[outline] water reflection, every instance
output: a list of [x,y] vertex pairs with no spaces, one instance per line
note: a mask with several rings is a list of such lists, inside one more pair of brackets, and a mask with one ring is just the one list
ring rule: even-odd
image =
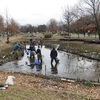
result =
[[52,74],[57,74],[58,72],[57,65],[59,64],[55,63],[56,64],[51,63],[51,70]]
[[31,69],[33,69],[35,65],[34,60],[32,59],[30,59],[30,65]]
[[85,80],[92,81],[97,81],[95,82],[99,81],[100,83],[100,62],[93,60],[87,59],[83,57],[82,57],[72,54],[61,51],[58,51],[58,54],[59,64],[56,65],[54,62],[52,66],[51,64],[50,53],[51,49],[45,48],[45,46],[41,46],[43,47],[41,49],[43,62],[41,64],[37,65],[36,66],[33,60],[29,58],[29,54],[28,56],[27,53],[24,52],[24,56],[20,59],[21,60],[9,62],[1,66],[0,65],[0,70],[3,71],[12,71],[26,73],[33,73],[46,75],[51,76],[51,75],[56,76],[68,78],[75,79]]
[[37,71],[41,71],[42,69],[42,63],[40,63],[36,65],[35,66],[37,70]]

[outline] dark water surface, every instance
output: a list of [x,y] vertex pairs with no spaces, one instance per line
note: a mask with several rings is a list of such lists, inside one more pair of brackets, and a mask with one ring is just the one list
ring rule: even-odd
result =
[[77,55],[72,54],[64,52],[65,51],[58,51],[59,64],[58,63],[57,67],[54,61],[52,66],[50,63],[50,53],[51,49],[45,48],[45,47],[44,45],[41,49],[43,57],[43,61],[42,65],[37,66],[33,64],[33,61],[30,61],[29,57],[27,57],[27,55],[24,51],[24,56],[19,60],[18,61],[14,61],[6,63],[1,66],[0,67],[0,71],[11,71],[25,73],[31,73],[47,75],[47,76],[62,77],[73,79],[77,79],[89,81],[94,81],[98,82],[99,81],[100,83],[100,62],[99,62],[95,60],[91,60],[86,58],[80,57]]

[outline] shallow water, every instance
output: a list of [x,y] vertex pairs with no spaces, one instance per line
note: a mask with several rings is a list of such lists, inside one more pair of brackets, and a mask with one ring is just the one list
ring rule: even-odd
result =
[[[1,66],[0,65],[0,70],[3,71],[11,71],[25,73],[30,73],[41,74],[49,76],[62,77],[73,79],[77,79],[89,81],[94,81],[98,82],[99,81],[100,83],[100,64],[99,62],[95,60],[91,60],[86,58],[80,57],[76,55],[64,52],[65,51],[58,51],[58,53],[59,65],[58,63],[56,67],[55,64],[56,66],[55,62],[53,62],[53,66],[51,65],[50,60],[51,60],[50,57],[50,53],[51,49],[45,48],[45,47],[44,45],[41,49],[43,57],[43,62],[42,64],[38,66],[34,65],[34,62],[30,60],[26,53],[24,51],[24,56],[19,60],[18,61],[14,61],[6,63]],[[27,47],[28,49],[28,46]]]

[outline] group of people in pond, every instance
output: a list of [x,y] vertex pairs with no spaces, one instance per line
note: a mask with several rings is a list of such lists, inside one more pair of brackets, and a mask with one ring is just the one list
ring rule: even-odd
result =
[[[41,43],[40,45],[36,43],[37,42],[31,39],[30,40],[30,46],[27,50],[31,52],[29,52],[30,54],[30,60],[33,61],[36,65],[41,64],[42,64],[42,58],[41,47]],[[57,60],[58,53],[56,49],[54,48],[56,47],[53,47],[50,53],[51,62],[52,70],[57,67],[58,59]],[[13,50],[14,52],[18,50],[20,47],[21,49],[21,45],[18,43],[16,43],[13,48]],[[38,48],[36,49],[35,45],[38,45]],[[53,61],[55,61],[55,66],[53,65]],[[28,56],[28,51],[27,54]]]
[[[38,47],[36,51],[35,47],[35,43],[36,45],[35,40],[34,42],[31,38],[30,41],[30,49],[29,47],[30,53],[31,51],[30,58],[32,58],[34,61],[35,57],[34,59],[35,56],[34,56],[36,52],[38,61],[42,63],[42,53],[41,52],[42,42],[40,40],[40,46],[38,43]],[[58,54],[57,49],[56,51],[55,47],[53,47],[50,53],[51,63],[52,65],[54,60],[55,61],[57,65],[58,59],[57,58]]]
[[38,46],[37,51],[34,45],[30,45],[29,49],[28,49],[30,52],[30,59],[35,62],[35,60],[38,60],[38,63],[42,63],[42,58],[41,49],[39,45]]

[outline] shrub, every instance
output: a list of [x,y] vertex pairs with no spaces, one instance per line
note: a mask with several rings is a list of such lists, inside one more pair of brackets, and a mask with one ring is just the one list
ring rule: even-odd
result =
[[44,36],[44,38],[51,38],[52,36],[52,34],[50,33],[45,33]]

